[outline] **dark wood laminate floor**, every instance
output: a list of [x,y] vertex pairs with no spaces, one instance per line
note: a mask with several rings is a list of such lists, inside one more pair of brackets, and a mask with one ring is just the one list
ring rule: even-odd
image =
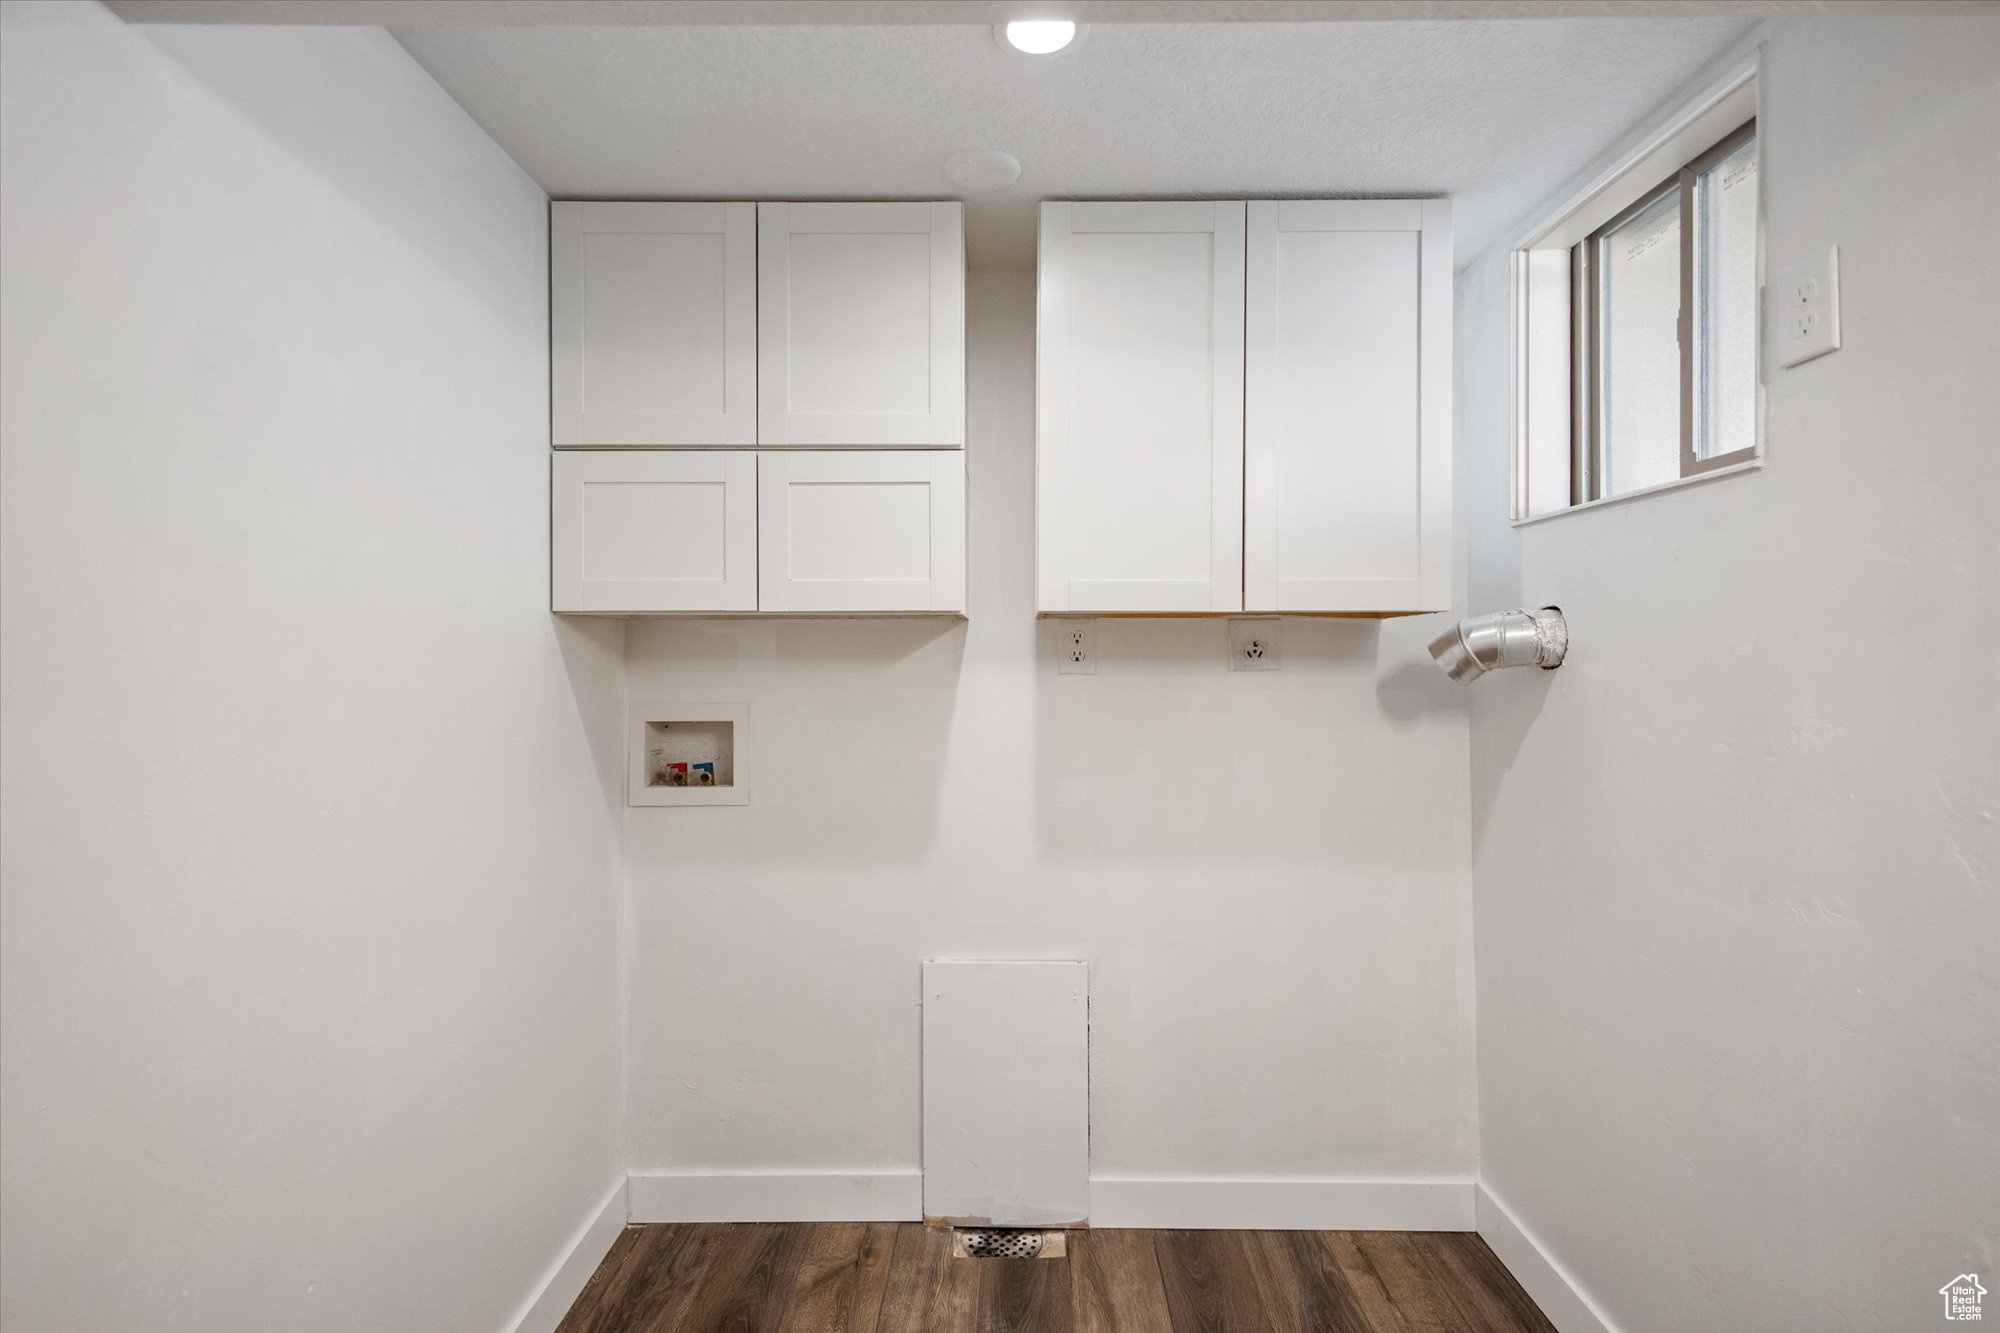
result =
[[912,1223],[633,1225],[625,1230],[564,1320],[558,1333],[1199,1333],[1553,1333],[1553,1327],[1476,1234],[1465,1233],[1097,1230],[1070,1232],[1068,1258],[1040,1260],[955,1260],[949,1230]]

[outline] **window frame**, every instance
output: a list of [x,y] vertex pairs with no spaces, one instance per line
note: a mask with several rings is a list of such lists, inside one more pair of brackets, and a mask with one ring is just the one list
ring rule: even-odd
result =
[[[1757,134],[1758,120],[1753,116],[1680,169],[1682,244],[1681,267],[1681,479],[1687,479],[1752,459],[1760,450],[1760,430],[1749,447],[1701,459],[1696,452],[1700,423],[1698,358],[1707,321],[1702,299],[1701,266],[1697,264],[1696,244],[1702,239],[1699,210],[1703,178],[1748,141],[1758,143],[1757,189],[1760,195],[1754,247],[1761,254],[1762,143]],[[1761,332],[1763,292],[1759,265],[1753,299],[1757,306],[1754,324]],[[1753,359],[1761,352],[1753,348]]]
[[[1763,296],[1765,202],[1761,188],[1762,144],[1759,140],[1760,187],[1756,211],[1757,335],[1753,440],[1748,446],[1702,459],[1695,453],[1702,434],[1700,344],[1707,315],[1702,309],[1697,226],[1705,174],[1758,135],[1758,63],[1754,55],[1737,63],[1695,98],[1674,109],[1586,186],[1550,212],[1513,247],[1513,521],[1518,525],[1761,467],[1764,453]],[[1606,434],[1601,412],[1602,276],[1598,259],[1601,238],[1678,190],[1680,234],[1679,310],[1675,313],[1680,356],[1678,476],[1625,492],[1604,493]]]
[[1757,453],[1756,445],[1703,459],[1696,452],[1700,408],[1697,363],[1705,321],[1700,302],[1700,267],[1696,264],[1701,178],[1757,135],[1754,115],[1626,206],[1572,247],[1573,398],[1571,506],[1612,498],[1603,493],[1607,440],[1603,386],[1603,313],[1606,296],[1600,257],[1604,240],[1662,200],[1677,193],[1680,233],[1676,329],[1680,364],[1679,481],[1747,461]]

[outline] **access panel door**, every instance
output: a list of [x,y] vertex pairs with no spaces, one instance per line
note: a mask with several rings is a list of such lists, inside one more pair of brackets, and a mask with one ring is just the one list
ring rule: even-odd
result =
[[1085,1221],[1088,1211],[1088,1005],[1086,965],[1079,961],[930,961],[922,967],[922,1053],[924,1212],[926,1217],[999,1226],[1062,1226]]

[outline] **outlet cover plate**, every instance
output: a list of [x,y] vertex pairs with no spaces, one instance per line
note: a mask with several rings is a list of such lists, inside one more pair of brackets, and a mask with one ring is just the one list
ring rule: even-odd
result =
[[1227,623],[1229,666],[1232,671],[1276,671],[1281,669],[1281,643],[1279,631],[1281,622],[1278,618],[1231,618]]
[[1789,368],[1838,349],[1841,345],[1837,247],[1829,247],[1826,251],[1789,265],[1774,276],[1769,289],[1776,321],[1775,338],[1780,367]]
[[1094,621],[1063,619],[1054,622],[1056,628],[1058,673],[1064,675],[1083,675],[1096,674],[1096,626]]

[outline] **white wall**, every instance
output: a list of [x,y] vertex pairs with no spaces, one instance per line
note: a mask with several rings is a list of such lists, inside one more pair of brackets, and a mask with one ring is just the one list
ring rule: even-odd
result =
[[477,1330],[502,1328],[616,1176],[615,782],[618,628],[556,625],[545,611],[546,389],[544,198],[386,34],[376,30],[128,29],[95,5],[9,4],[5,11],[0,267],[6,351],[0,475],[4,569],[4,1165],[0,1323],[10,1330]]
[[919,963],[929,957],[1081,957],[1091,963],[1092,1171],[1099,1176],[1469,1176],[1474,1163],[1464,718],[1461,697],[1422,654],[1435,617],[1395,622],[1286,621],[1280,673],[1227,673],[1219,622],[1099,621],[1098,675],[1058,677],[1051,634],[1033,615],[1033,275],[975,271],[969,288],[970,621],[635,622],[626,655],[632,699],[748,700],[756,751],[748,807],[633,810],[627,814],[632,974],[630,1130],[635,1171],[912,1171],[919,1165]]
[[1471,689],[1482,1177],[1626,1333],[1693,1329],[1860,1330],[1930,1327],[1951,1276],[2000,1269],[2000,921],[1995,811],[2000,805],[2000,349],[1993,219],[2000,215],[2000,21],[1807,21],[1771,30],[1761,129],[1769,264],[1840,245],[1844,349],[1795,369],[1768,371],[1767,470],[1520,529],[1507,526],[1507,317],[1505,256],[1487,256],[1462,277],[1460,475],[1475,608],[1560,603],[1575,645],[1560,673],[1506,673]]

